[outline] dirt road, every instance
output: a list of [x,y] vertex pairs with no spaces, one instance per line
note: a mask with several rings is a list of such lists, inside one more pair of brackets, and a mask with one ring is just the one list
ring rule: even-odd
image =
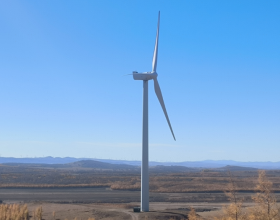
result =
[[53,219],[55,214],[55,219],[73,219],[76,217],[79,219],[86,220],[89,218],[94,218],[100,220],[134,220],[157,219],[163,220],[176,219],[187,219],[188,210],[180,210],[180,207],[186,208],[186,204],[182,203],[173,204],[169,203],[150,203],[150,212],[142,213],[134,213],[132,209],[136,204],[85,204],[66,204],[44,203],[28,203],[28,208],[32,216],[33,211],[38,207],[42,206],[44,219]]

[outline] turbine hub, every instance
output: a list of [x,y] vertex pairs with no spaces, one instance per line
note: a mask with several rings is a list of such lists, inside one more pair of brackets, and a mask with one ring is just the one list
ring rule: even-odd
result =
[[156,72],[147,72],[139,73],[135,71],[133,71],[133,75],[132,73],[134,80],[145,80],[143,81],[155,79],[158,75]]

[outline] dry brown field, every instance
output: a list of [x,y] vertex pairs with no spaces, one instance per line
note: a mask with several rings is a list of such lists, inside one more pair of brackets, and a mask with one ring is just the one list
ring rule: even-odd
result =
[[[0,188],[22,187],[29,188],[39,187],[43,188],[92,187],[105,187],[114,190],[140,190],[140,169],[132,170],[113,170],[91,169],[56,169],[38,168],[19,166],[14,166],[0,165]],[[157,172],[150,172],[150,192],[167,193],[207,192],[224,192],[226,189],[229,182],[229,177],[228,172],[224,170],[220,171],[212,170],[185,171],[174,171],[170,172],[168,168],[165,170],[161,170]],[[239,192],[254,192],[257,181],[258,174],[257,170],[252,171],[248,171],[231,171],[235,181],[237,188]],[[268,178],[273,184],[273,190],[276,192],[280,192],[280,170],[268,170],[266,173]]]
[[[82,168],[59,168],[22,166],[18,165],[14,166],[0,165],[0,199],[5,204],[27,204],[30,212],[30,219],[35,219],[33,215],[35,209],[42,206],[43,210],[43,219],[59,219],[63,220],[68,219],[82,219],[87,220],[90,218],[106,220],[117,219],[164,219],[168,220],[173,219],[188,219],[188,215],[191,207],[195,208],[197,213],[201,219],[211,219],[222,214],[222,207],[229,203],[228,196],[224,193],[228,188],[230,180],[228,171],[219,169],[192,169],[188,170],[184,169],[170,169],[161,167],[160,169],[151,169],[150,176],[150,202],[151,211],[148,213],[133,213],[132,207],[140,205],[140,169],[120,169],[116,170],[104,169]],[[258,170],[246,170],[239,171],[230,171],[236,187],[236,195],[237,199],[242,199],[244,209],[254,205],[252,198],[256,193],[256,186],[258,182]],[[266,172],[267,179],[272,183],[272,188],[277,203],[280,202],[280,170],[270,170]]]

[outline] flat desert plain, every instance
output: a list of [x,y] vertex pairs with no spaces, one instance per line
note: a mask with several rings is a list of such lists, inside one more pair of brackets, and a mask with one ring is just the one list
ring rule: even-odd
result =
[[[140,191],[141,187],[140,168],[131,166],[119,166],[117,170],[111,166],[98,163],[99,167],[87,161],[65,165],[38,165],[6,164],[0,165],[0,200],[6,204],[27,204],[31,218],[33,219],[35,209],[42,206],[43,212],[43,219],[55,219],[68,220],[76,218],[85,220],[92,218],[106,220],[115,219],[186,219],[192,206],[203,219],[209,219],[222,213],[222,205],[230,203],[225,192],[230,184],[234,182],[237,198],[242,198],[245,208],[253,205],[252,197],[256,192],[256,186],[258,182],[258,170],[249,168],[229,167],[218,169],[198,169],[182,167],[157,167],[150,169],[150,213],[133,213],[133,207],[140,207]],[[272,188],[276,201],[280,202],[280,170],[275,170],[266,171],[267,179],[273,183]]]
[[[30,211],[30,217],[35,209],[42,206],[43,210],[43,219],[74,219],[75,217],[86,220],[92,218],[105,220],[114,219],[186,219],[191,207],[195,208],[196,212],[204,219],[209,219],[222,213],[222,206],[228,203],[228,199],[224,193],[150,193],[150,213],[137,213],[133,212],[133,207],[140,206],[140,191],[114,190],[107,188],[5,188],[0,190],[0,197],[4,203],[9,204],[17,203],[18,204],[27,204]],[[252,205],[251,196],[255,193],[238,193],[237,196],[251,202],[245,202],[244,206],[250,207]],[[274,194],[279,201],[280,199],[280,193]],[[53,214],[55,211],[55,218]]]

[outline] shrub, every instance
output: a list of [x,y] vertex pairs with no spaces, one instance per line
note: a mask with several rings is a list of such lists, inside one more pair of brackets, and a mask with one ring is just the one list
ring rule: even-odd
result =
[[5,204],[7,205],[0,205],[0,220],[29,220],[29,213],[27,207],[27,205],[21,205],[15,204],[9,205]]

